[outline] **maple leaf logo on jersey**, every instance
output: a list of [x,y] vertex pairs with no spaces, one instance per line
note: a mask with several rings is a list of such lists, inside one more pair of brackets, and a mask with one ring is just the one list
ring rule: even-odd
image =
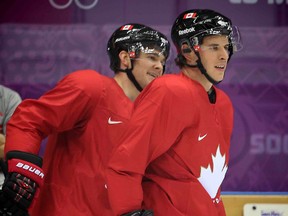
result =
[[219,188],[223,181],[228,168],[227,164],[226,163],[226,158],[225,154],[221,156],[220,147],[219,145],[218,147],[215,156],[212,154],[213,171],[211,168],[210,163],[207,168],[203,167],[201,167],[200,176],[198,179],[199,181],[205,189],[209,194],[212,199],[216,197]]

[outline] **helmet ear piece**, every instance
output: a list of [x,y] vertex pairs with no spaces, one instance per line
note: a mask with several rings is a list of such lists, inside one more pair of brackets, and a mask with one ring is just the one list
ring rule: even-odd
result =
[[[182,52],[188,54],[186,53],[191,53],[192,51],[192,49],[190,48],[184,48],[183,47]],[[198,45],[194,45],[196,46],[193,46],[194,51],[198,52],[200,50],[200,46]]]
[[191,53],[193,51],[189,48],[183,48],[182,51],[184,53]]
[[201,49],[199,45],[196,45],[193,47],[196,52],[197,52]]

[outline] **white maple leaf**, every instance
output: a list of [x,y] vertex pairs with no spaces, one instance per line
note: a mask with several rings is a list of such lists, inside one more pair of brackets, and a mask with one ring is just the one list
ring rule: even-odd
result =
[[216,196],[218,190],[223,181],[228,168],[226,164],[226,158],[225,153],[222,157],[220,150],[220,146],[218,146],[215,156],[212,153],[213,171],[211,168],[210,163],[207,168],[201,167],[200,176],[198,179],[199,181],[208,193],[213,200]]

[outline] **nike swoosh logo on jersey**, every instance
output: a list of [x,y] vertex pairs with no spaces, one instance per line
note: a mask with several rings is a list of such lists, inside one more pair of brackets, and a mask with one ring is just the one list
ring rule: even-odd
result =
[[109,117],[108,122],[108,124],[121,124],[123,122],[121,121],[115,121],[111,120],[111,117]]
[[200,141],[204,139],[207,135],[207,132],[206,134],[202,136],[199,134],[198,139],[198,141]]

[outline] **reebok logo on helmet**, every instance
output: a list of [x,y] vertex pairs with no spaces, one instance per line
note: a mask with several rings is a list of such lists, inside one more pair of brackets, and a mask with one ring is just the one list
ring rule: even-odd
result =
[[190,28],[182,30],[181,29],[178,33],[179,37],[181,35],[190,33],[195,31],[195,28],[193,27]]
[[131,37],[129,36],[124,36],[126,37],[117,38],[115,41],[115,43],[125,40],[129,39]]

